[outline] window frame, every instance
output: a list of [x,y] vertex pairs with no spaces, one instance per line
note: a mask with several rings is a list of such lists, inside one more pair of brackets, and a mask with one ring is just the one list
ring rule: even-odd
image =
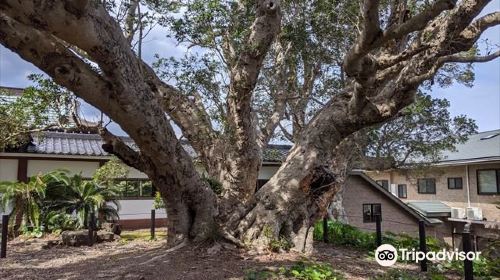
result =
[[[478,195],[499,195],[500,193],[500,169],[490,168],[488,169],[477,169],[476,172],[476,186]],[[480,171],[495,171],[496,175],[495,177],[496,179],[496,185],[497,189],[496,192],[484,192],[480,191],[479,176]]]
[[[125,193],[120,193],[120,195],[116,197],[116,199],[121,200],[143,200],[154,199],[155,194],[157,190],[156,189],[153,183],[149,179],[145,178],[117,178],[113,181],[120,182],[126,181],[129,182],[137,182],[140,184],[139,189],[139,195],[132,195],[128,196],[123,194]],[[142,189],[142,185],[148,182],[152,183],[151,184],[151,193],[149,194],[144,194]]]
[[[375,223],[376,221],[376,220],[374,212],[374,206],[377,205],[379,206],[380,211],[378,215],[380,215],[380,219],[382,222],[382,207],[381,203],[363,203],[362,206],[362,213],[363,223]],[[369,219],[365,218],[368,216],[365,216],[365,206],[369,206],[370,208],[370,213],[371,213],[369,217],[370,217]]]
[[[398,184],[397,187],[397,194],[398,198],[407,198],[407,184]],[[402,194],[401,196],[400,187],[404,187],[404,197]]]
[[[418,179],[417,180],[417,190],[419,194],[436,194],[437,190],[436,183],[436,179],[434,178],[420,178]],[[427,183],[426,186],[426,191],[424,192],[422,192],[420,186],[420,181],[422,180],[427,180],[425,181],[431,180],[434,184],[434,191],[432,192],[428,192],[427,189]]]
[[[389,191],[390,186],[389,181],[389,180],[382,179],[380,180],[376,180],[376,183],[384,189],[388,191]],[[378,182],[383,182],[387,183],[387,187],[384,187],[384,185]]]
[[[463,189],[463,178],[461,177],[448,177],[447,179],[447,183],[448,189],[453,190],[459,190]],[[460,181],[460,186],[459,188],[455,186],[458,178]],[[451,187],[450,184],[453,180],[454,182],[455,187]]]

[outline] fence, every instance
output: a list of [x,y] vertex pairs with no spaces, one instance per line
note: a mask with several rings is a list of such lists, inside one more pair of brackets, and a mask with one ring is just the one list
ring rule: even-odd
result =
[[[2,228],[1,236],[0,249],[0,258],[6,258],[7,254],[8,231],[9,221],[9,215],[3,215],[2,218],[1,228]],[[93,246],[96,241],[96,233],[97,229],[96,222],[96,217],[94,213],[90,213],[88,219],[87,230],[88,228],[88,245]],[[151,239],[155,239],[156,235],[156,210],[152,209],[150,213],[149,213],[151,221],[150,226],[150,233]],[[147,213],[131,213],[130,215],[145,214]]]
[[[427,253],[426,232],[425,223],[422,219],[418,223],[419,247],[420,252]],[[463,250],[466,254],[472,251],[472,243],[470,233],[470,228],[466,225],[462,234]],[[381,246],[383,237],[382,230],[381,215],[376,215],[375,223],[376,241],[376,246]],[[466,258],[464,261],[464,280],[473,280],[473,265],[472,261]],[[324,217],[322,225],[323,225],[323,240],[326,244],[329,240],[328,233],[328,217]],[[427,259],[425,257],[420,263],[420,268],[422,272],[427,271]],[[411,225],[415,226],[416,224],[407,223],[398,221],[383,219],[387,221],[398,224]],[[359,218],[363,216],[342,215],[341,217],[353,217]],[[369,228],[357,227],[357,228],[365,230],[373,231],[373,228]]]

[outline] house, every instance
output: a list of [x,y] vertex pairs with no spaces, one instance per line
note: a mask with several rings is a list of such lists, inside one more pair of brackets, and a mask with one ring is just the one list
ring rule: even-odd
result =
[[375,217],[380,214],[381,220],[381,228],[383,232],[390,232],[398,234],[407,234],[413,236],[418,236],[419,232],[419,221],[424,221],[427,236],[432,236],[443,240],[451,236],[451,230],[441,220],[427,217],[410,207],[397,197],[377,183],[363,172],[359,171],[351,171],[344,186],[342,204],[345,214],[341,217],[343,221],[362,230],[375,232],[376,228]]
[[375,171],[365,171],[366,174],[386,190],[424,216],[430,218],[439,219],[446,223],[453,233],[460,233],[466,223],[471,225],[477,243],[481,243],[480,239],[499,238],[500,218],[500,209],[496,203],[500,202],[500,130],[494,130],[471,135],[465,143],[457,145],[455,151],[444,152],[442,160],[424,168],[391,170],[379,172]]
[[[44,132],[39,134],[33,134],[31,143],[16,152],[0,152],[0,181],[27,181],[29,177],[41,173],[46,173],[58,169],[64,169],[74,174],[80,174],[85,178],[91,178],[97,169],[112,157],[102,149],[102,140],[99,135],[91,134],[55,132]],[[118,178],[127,185],[122,195],[118,199],[121,207],[119,214],[122,226],[129,229],[150,227],[150,211],[153,205],[155,189],[145,174],[131,167],[127,178]],[[275,173],[289,148],[285,145],[271,145],[264,151],[264,161],[260,171],[257,184],[262,185]],[[167,215],[163,209],[156,213],[157,225],[166,226]],[[184,147],[191,156],[196,157],[194,150],[188,145],[184,143]],[[125,143],[133,146],[133,141],[128,137],[122,137]]]

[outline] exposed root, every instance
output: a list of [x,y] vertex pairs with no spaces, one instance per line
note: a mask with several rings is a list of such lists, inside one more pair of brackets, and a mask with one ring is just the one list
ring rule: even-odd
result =
[[143,265],[151,263],[165,256],[166,253],[170,253],[175,251],[184,247],[189,243],[186,240],[181,243],[175,246],[164,251],[164,253],[154,257],[146,261],[139,264],[139,265]]
[[229,233],[230,232],[224,231],[222,230],[220,233],[223,238],[233,244],[240,248],[244,248],[246,247],[244,243],[240,241],[240,240]]

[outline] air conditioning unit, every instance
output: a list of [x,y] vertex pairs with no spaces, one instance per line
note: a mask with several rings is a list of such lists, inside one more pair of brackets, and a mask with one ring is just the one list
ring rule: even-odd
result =
[[451,208],[451,218],[460,219],[465,219],[466,217],[466,212],[464,208]]
[[481,208],[475,207],[467,207],[466,214],[467,212],[467,219],[474,220],[483,220],[483,217]]

